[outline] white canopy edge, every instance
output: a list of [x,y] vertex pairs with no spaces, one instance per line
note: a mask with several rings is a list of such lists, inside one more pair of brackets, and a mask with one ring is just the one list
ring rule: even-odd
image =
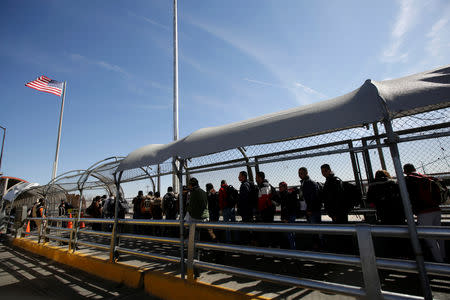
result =
[[288,140],[356,127],[390,118],[398,117],[450,106],[450,65],[409,76],[391,80],[379,81],[366,80],[362,86],[351,92],[339,97],[309,105],[303,106],[221,126],[200,129],[181,139],[168,144],[151,144],[140,148],[130,153],[119,165],[116,172],[162,163],[172,157],[179,157],[183,159],[202,156],[240,147]]
[[40,185],[37,183],[22,182],[22,183],[17,184],[3,196],[3,199],[12,203],[13,203],[16,198],[22,193],[34,187],[36,187]]

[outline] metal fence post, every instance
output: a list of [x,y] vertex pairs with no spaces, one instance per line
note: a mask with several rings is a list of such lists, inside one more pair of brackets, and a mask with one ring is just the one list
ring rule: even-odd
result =
[[117,178],[117,173],[114,174],[115,184],[116,182],[116,188],[117,192],[115,200],[115,215],[113,228],[111,237],[110,250],[110,260],[111,262],[115,262],[115,253],[117,241],[118,223],[118,218],[119,202],[121,198],[120,187],[120,183],[123,172],[122,170],[118,175],[118,177]]
[[363,154],[363,158],[366,172],[366,176],[368,180],[368,183],[371,183],[374,179],[374,175],[371,161],[370,156],[369,150],[367,148],[364,147],[367,147],[367,139],[363,139],[365,138],[361,139],[363,147],[365,148],[362,152]]
[[[184,254],[184,214],[183,193],[183,185],[182,172],[184,164],[184,162],[182,159],[179,163],[178,178],[180,188],[179,197],[179,212],[180,224],[179,228],[180,232],[180,274],[182,279],[185,279],[185,275]],[[176,167],[176,164],[174,164],[174,167]]]
[[[383,148],[380,147],[377,149],[381,166],[383,170],[387,170],[383,152]],[[374,122],[373,125],[373,130],[376,137],[376,143],[377,145],[381,145],[380,138],[377,136],[379,136],[378,125],[377,127],[377,122]]]
[[384,298],[382,296],[379,276],[376,263],[376,258],[371,233],[370,226],[363,224],[365,225],[357,225],[356,228],[361,264],[365,287],[366,295],[366,299],[373,300],[380,299]]
[[248,175],[249,181],[253,182],[254,180],[253,172],[251,167],[249,163],[249,159],[247,155],[246,154],[245,149],[243,147],[239,147],[237,148],[243,156],[246,162],[246,166]]
[[189,226],[189,232],[188,249],[187,270],[188,280],[194,280],[194,265],[193,260],[194,262],[195,246],[195,239],[196,233],[195,235],[196,228],[196,224],[195,222],[191,222]]
[[407,219],[408,229],[412,246],[416,259],[417,267],[425,299],[432,300],[432,295],[430,285],[425,266],[423,254],[418,237],[416,226],[408,193],[405,179],[403,174],[397,142],[398,137],[396,135],[393,130],[392,124],[390,119],[385,119],[384,124],[387,136],[387,142],[389,146],[391,155],[395,169],[399,186],[406,219]]
[[[352,150],[349,151],[353,172],[354,173],[355,183],[359,190],[360,190],[362,194],[364,190],[363,191],[362,184],[360,178],[360,170],[359,165],[356,158],[356,153]],[[349,149],[353,149],[353,145],[352,141],[349,141],[348,144]]]
[[78,236],[79,232],[80,225],[80,221],[82,206],[83,191],[84,190],[80,189],[80,196],[79,207],[78,211],[77,220],[74,225],[75,227],[75,233],[74,240],[73,251],[74,253],[77,249]]

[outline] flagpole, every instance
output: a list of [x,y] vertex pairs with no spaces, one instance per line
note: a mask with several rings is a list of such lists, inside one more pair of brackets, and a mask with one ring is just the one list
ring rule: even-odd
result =
[[65,98],[66,86],[66,81],[64,81],[63,91],[61,108],[59,124],[57,141],[55,157],[54,163],[53,165],[52,180],[55,179],[57,171],[59,154],[60,143],[61,133],[62,123],[64,107]]

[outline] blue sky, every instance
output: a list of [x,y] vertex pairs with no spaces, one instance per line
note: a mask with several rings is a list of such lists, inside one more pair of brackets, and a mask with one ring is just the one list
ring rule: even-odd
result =
[[[182,1],[178,3],[179,27],[179,64],[180,138],[200,128],[220,125],[339,96],[358,87],[367,79],[382,80],[427,70],[450,63],[450,1],[419,1],[289,1],[253,0],[207,1]],[[45,185],[50,180],[55,150],[60,104],[60,98],[28,88],[24,84],[43,74],[58,81],[67,81],[67,89],[58,174],[75,169],[84,169],[96,162],[110,156],[124,156],[145,144],[170,142],[173,138],[172,117],[172,0],[136,1],[21,1],[5,0],[0,3],[0,104],[0,125],[8,129],[1,172]]]

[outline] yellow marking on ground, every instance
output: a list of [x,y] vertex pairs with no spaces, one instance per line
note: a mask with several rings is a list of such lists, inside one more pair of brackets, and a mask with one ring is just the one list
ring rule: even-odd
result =
[[75,252],[46,244],[39,244],[35,241],[30,240],[23,238],[17,238],[12,241],[13,246],[19,247],[27,251],[46,257],[55,261],[84,271],[102,278],[116,282],[122,283],[131,288],[144,288],[147,293],[165,299],[180,299],[193,300],[204,299],[227,300],[231,299],[246,300],[255,299],[264,300],[269,298],[247,294],[227,288],[212,285],[193,280],[183,280],[178,276],[168,275],[161,272],[131,266],[124,263],[112,263],[107,259],[97,257]]

